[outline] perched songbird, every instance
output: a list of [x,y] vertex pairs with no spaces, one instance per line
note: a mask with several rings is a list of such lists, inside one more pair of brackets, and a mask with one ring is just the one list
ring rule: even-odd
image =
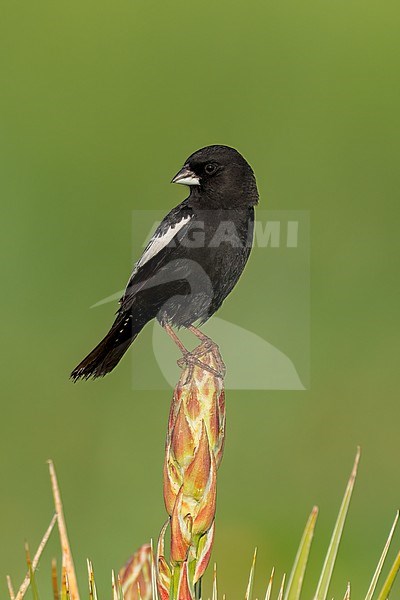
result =
[[123,296],[113,325],[105,337],[73,371],[71,376],[74,380],[100,377],[110,372],[117,364],[147,322],[155,318],[180,345],[171,327],[187,327],[201,338],[201,334],[193,325],[201,325],[215,313],[236,284],[247,262],[252,245],[254,222],[254,207],[258,202],[258,193],[254,173],[245,159],[233,148],[220,145],[212,145],[199,150],[189,157],[172,182],[189,186],[190,194],[183,202],[169,212],[158,227],[134,268]]

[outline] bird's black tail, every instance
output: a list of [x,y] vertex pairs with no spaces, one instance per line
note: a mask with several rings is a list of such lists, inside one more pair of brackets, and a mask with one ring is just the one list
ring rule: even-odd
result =
[[81,379],[85,379],[102,377],[113,370],[146,323],[147,322],[133,322],[132,313],[127,313],[124,315],[119,315],[110,330],[104,338],[81,362],[72,372],[70,378],[75,381]]

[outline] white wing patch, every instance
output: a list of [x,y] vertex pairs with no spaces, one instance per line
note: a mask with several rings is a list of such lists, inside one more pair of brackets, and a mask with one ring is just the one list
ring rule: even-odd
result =
[[137,263],[134,271],[137,272],[141,267],[155,256],[172,241],[174,237],[186,224],[191,218],[189,214],[187,217],[183,217],[180,221],[171,226],[166,230],[162,232],[156,232],[145,249],[141,257]]

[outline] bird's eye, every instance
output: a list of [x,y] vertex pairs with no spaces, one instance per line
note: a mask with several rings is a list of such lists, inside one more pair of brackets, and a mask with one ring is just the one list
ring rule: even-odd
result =
[[214,164],[210,163],[205,165],[205,171],[207,174],[211,174],[215,172],[216,168],[216,165]]

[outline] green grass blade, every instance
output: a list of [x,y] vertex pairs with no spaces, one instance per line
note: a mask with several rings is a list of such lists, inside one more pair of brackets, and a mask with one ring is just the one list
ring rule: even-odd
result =
[[35,576],[35,572],[30,558],[30,554],[28,545],[26,545],[26,555],[28,570],[29,571],[30,585],[32,593],[33,600],[39,600],[39,595]]
[[[124,595],[122,587],[121,579],[119,573],[117,576],[117,582],[118,596],[119,600],[124,600]],[[138,600],[141,600],[141,595],[139,582],[138,585]]]
[[353,468],[347,486],[345,493],[332,536],[321,574],[315,595],[313,600],[326,600],[339,546],[352,494],[355,482],[360,455],[360,448],[358,448]]
[[283,600],[285,584],[286,576],[286,574],[284,574],[282,580],[281,587],[280,585],[280,590],[278,596],[278,600]]
[[67,576],[65,567],[63,565],[62,569],[61,584],[61,600],[68,600],[67,581]]
[[10,599],[11,600],[15,600],[15,594],[11,578],[8,574],[6,578],[7,580],[7,585],[9,593]]
[[98,600],[97,594],[97,590],[96,585],[94,573],[93,566],[90,560],[88,558],[87,561],[88,578],[89,592],[89,599],[92,600]]
[[53,495],[55,509],[57,516],[57,521],[62,553],[62,563],[66,569],[66,576],[68,587],[68,595],[74,600],[80,600],[78,586],[71,550],[69,542],[62,503],[60,490],[54,465],[52,461],[48,460],[48,464]]
[[51,578],[52,582],[53,600],[59,600],[59,588],[58,584],[57,567],[57,563],[55,558],[52,559],[51,568]]
[[30,566],[30,572],[31,576],[30,585],[32,593],[33,600],[39,600],[39,595],[36,580],[35,574],[32,568],[32,566]]
[[217,577],[217,566],[215,562],[214,565],[213,577],[212,596],[212,600],[218,600],[218,596]]
[[251,600],[253,588],[254,581],[255,567],[257,555],[257,548],[255,548],[250,572],[245,598],[245,600]]
[[[58,516],[54,515],[47,530],[46,531],[41,541],[34,557],[32,561],[32,570],[35,571],[38,565],[41,556],[50,536],[55,524],[57,517]],[[30,584],[30,573],[28,569],[28,572],[15,597],[15,600],[22,600]]]
[[285,595],[285,600],[298,600],[300,596],[305,572],[307,564],[315,527],[318,514],[318,507],[314,506],[308,520],[298,549],[293,567],[290,575],[288,584]]
[[388,597],[394,582],[397,574],[400,568],[400,552],[399,552],[390,571],[382,589],[378,597],[378,600],[387,600]]
[[270,600],[271,596],[272,588],[274,577],[275,568],[273,568],[271,574],[267,588],[265,598],[265,600]]
[[399,511],[397,511],[392,527],[385,545],[381,556],[374,574],[366,596],[366,600],[372,600],[373,595],[386,558],[395,530],[399,517]]
[[118,595],[118,591],[117,582],[116,582],[114,570],[112,570],[112,599],[115,600],[119,600]]
[[344,600],[350,600],[351,598],[351,589],[350,582],[348,582],[346,590],[344,597]]

